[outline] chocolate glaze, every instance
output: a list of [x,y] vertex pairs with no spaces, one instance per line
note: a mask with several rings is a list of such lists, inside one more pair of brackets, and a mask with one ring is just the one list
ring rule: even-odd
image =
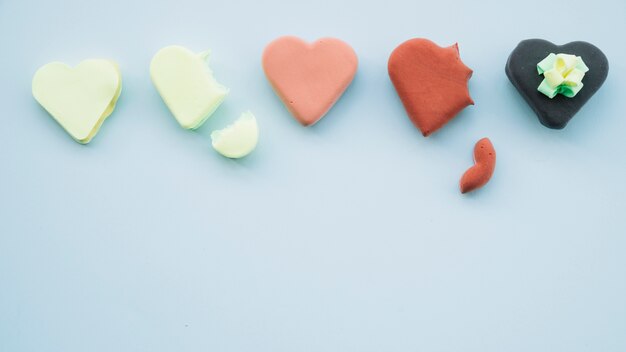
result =
[[[553,129],[562,129],[603,84],[607,77],[609,68],[608,60],[601,50],[587,42],[578,41],[559,46],[543,39],[530,39],[520,42],[510,55],[506,64],[505,71],[511,82],[534,111],[543,125]],[[582,81],[584,85],[581,91],[574,97],[568,98],[560,94],[551,99],[540,92],[537,89],[544,77],[537,73],[536,65],[550,53],[557,53],[573,54],[581,57],[590,70],[586,74]]]

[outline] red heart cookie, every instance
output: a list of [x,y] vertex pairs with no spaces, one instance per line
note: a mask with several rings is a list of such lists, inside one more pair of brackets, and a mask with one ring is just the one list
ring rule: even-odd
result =
[[492,144],[488,138],[483,138],[477,142],[474,148],[474,155],[475,165],[469,168],[463,175],[460,181],[460,189],[462,193],[470,192],[485,185],[489,181],[493,174],[495,168],[496,158],[495,150]]
[[314,124],[325,115],[340,97],[351,82],[357,70],[358,60],[354,50],[347,44],[340,40],[332,38],[322,38],[310,44],[296,37],[287,36],[276,39],[265,48],[262,59],[263,69],[270,83],[277,94],[294,117],[301,123],[306,126]]
[[469,94],[467,83],[472,75],[472,70],[463,64],[460,58],[457,43],[444,49],[429,40],[417,38],[409,40],[401,44],[391,53],[388,63],[388,71],[392,82],[411,120],[424,136],[429,135],[443,126],[467,106],[475,104]]

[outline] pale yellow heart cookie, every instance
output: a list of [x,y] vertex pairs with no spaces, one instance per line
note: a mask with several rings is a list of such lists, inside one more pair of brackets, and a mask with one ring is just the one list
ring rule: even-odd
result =
[[219,106],[230,90],[218,83],[208,65],[209,51],[197,54],[181,46],[170,46],[162,49],[153,57],[150,68],[151,78],[160,95],[181,126],[187,129],[195,129],[201,126],[205,121]]
[[111,114],[120,95],[122,86],[121,74],[117,65],[112,61],[100,59],[90,59],[82,62],[73,68],[61,62],[51,62],[38,69],[33,78],[32,85],[32,95],[77,142],[84,144],[88,143],[97,133],[104,120]]

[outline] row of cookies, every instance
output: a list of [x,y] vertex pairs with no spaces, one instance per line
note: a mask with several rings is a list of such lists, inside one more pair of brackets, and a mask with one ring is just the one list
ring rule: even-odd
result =
[[[559,46],[542,39],[529,39],[521,42],[510,55],[505,67],[506,74],[546,127],[557,129],[564,128],[569,121],[602,85],[608,74],[608,60],[601,50],[591,44],[579,41]],[[353,49],[345,42],[332,38],[322,38],[311,44],[295,37],[283,37],[274,41],[267,46],[263,54],[263,67],[267,77],[277,94],[294,117],[305,126],[313,124],[323,117],[349,85],[357,69],[357,57]],[[442,127],[463,109],[475,103],[470,96],[467,83],[474,72],[461,61],[457,43],[444,49],[426,38],[414,38],[401,44],[393,50],[388,61],[388,73],[409,117],[425,137]]]
[[[608,61],[601,51],[590,43],[574,42],[559,47],[543,39],[523,40],[508,58],[505,71],[510,80],[537,114],[541,123],[550,128],[563,128],[571,118],[600,87],[608,75]],[[315,124],[328,112],[351,83],[358,67],[357,55],[347,43],[335,38],[322,38],[310,44],[296,37],[286,36],[274,40],[264,50],[262,60],[265,75],[278,96],[294,117],[305,126]],[[402,43],[391,53],[388,63],[389,76],[409,117],[425,137],[442,127],[468,105],[474,105],[467,84],[473,72],[461,60],[457,44],[443,49],[428,39],[416,38]],[[57,61],[41,66],[33,78],[32,90],[35,98],[76,141],[86,144],[95,136],[103,122],[113,112],[122,87],[121,74],[115,62],[93,58],[82,62],[74,68]],[[201,126],[227,97],[229,89],[218,83],[208,65],[209,52],[195,53],[181,46],[171,46],[162,49],[153,57],[150,68],[151,79],[166,105],[183,128],[195,129]],[[240,158],[254,150],[258,140],[258,126],[254,116],[249,110],[232,124],[211,134],[213,147],[225,157]],[[461,191],[466,192],[481,186],[490,179],[495,163],[495,151],[487,138],[478,142],[475,149],[476,165],[462,178]],[[486,146],[489,152],[481,153]]]

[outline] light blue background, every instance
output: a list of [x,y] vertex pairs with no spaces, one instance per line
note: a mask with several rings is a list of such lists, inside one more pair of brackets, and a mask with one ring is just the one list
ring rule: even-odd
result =
[[[0,351],[275,351],[419,351],[510,352],[565,351],[622,352],[626,350],[626,97],[623,90],[626,79],[626,1],[379,1],[127,1],[56,1],[0,0],[0,96]],[[605,85],[563,131],[545,129],[506,78],[503,68],[508,55],[520,40],[536,37],[559,43],[586,39],[602,49],[612,65]],[[290,117],[265,80],[259,61],[265,44],[285,33],[309,39],[333,35],[353,45],[361,63],[353,84],[329,114],[316,126],[304,129]],[[476,102],[436,135],[423,139],[406,116],[386,73],[387,56],[400,42],[419,35],[446,46],[459,41],[462,60],[475,71],[469,87]],[[125,87],[117,108],[88,147],[77,144],[37,105],[30,93],[30,80],[38,66],[57,59],[74,65],[85,58],[112,58],[120,63]],[[229,98],[197,133],[178,127],[151,84],[148,72],[149,60],[160,47],[178,43],[196,51],[213,50],[212,66],[219,81],[232,89]],[[210,132],[231,122],[245,109],[252,109],[260,122],[261,138],[256,152],[240,162],[223,159],[210,148]],[[458,192],[458,179],[472,163],[472,145],[484,135],[491,138],[499,155],[495,176],[483,190],[464,196]]]

